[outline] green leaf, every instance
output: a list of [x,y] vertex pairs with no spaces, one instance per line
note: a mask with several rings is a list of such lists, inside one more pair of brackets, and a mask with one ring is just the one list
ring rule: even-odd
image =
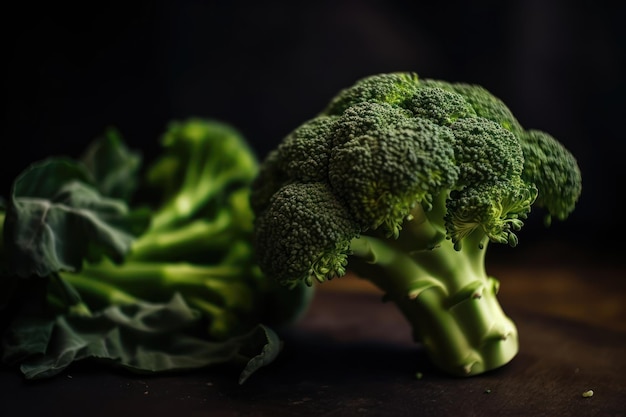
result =
[[4,231],[6,247],[13,272],[20,276],[40,275],[45,276],[60,270],[74,271],[79,270],[84,260],[95,262],[106,256],[119,263],[131,246],[135,236],[147,228],[150,219],[148,211],[131,211],[124,201],[104,197],[94,188],[84,167],[80,164],[67,159],[55,158],[34,164],[22,173],[14,183],[12,197],[7,211]]
[[4,363],[19,365],[22,372],[27,379],[44,379],[58,374],[75,362],[88,359],[101,361],[139,373],[149,373],[197,369],[227,363],[240,364],[243,360],[244,364],[238,383],[243,383],[256,371],[274,361],[281,348],[281,342],[273,331],[265,326],[259,325],[246,334],[223,341],[210,341],[193,334],[201,322],[197,312],[189,308],[181,296],[176,293],[168,303],[153,303],[141,302],[131,305],[111,306],[89,317],[61,315],[51,320],[21,318],[12,324],[4,341]]
[[92,177],[100,193],[105,196],[129,201],[138,184],[138,173],[142,160],[141,155],[128,149],[125,145],[119,132],[113,128],[108,128],[104,134],[92,142],[80,159]]
[[26,197],[44,199],[48,199],[53,196],[66,184],[70,182],[80,182],[94,187],[94,184],[89,173],[84,166],[69,158],[63,157],[57,157],[44,160],[32,164],[27,168],[18,176],[13,184],[12,191],[12,198]]
[[268,365],[274,361],[282,349],[282,342],[274,331],[268,327],[263,325],[259,325],[250,332],[234,340],[241,345],[240,354],[248,360],[239,377],[239,384],[243,384],[250,376],[261,368]]
[[54,322],[44,317],[19,316],[13,321],[2,342],[3,362],[9,364],[13,364],[18,363],[30,357],[41,355],[45,354],[54,326]]

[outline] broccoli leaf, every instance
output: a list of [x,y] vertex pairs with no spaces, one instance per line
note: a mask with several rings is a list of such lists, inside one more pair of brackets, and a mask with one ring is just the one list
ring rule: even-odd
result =
[[49,378],[65,370],[73,363],[87,359],[92,359],[142,374],[193,369],[228,363],[245,363],[238,382],[243,383],[256,371],[272,362],[280,351],[281,343],[276,334],[267,327],[260,325],[245,334],[223,341],[211,341],[196,336],[195,332],[202,323],[199,313],[188,306],[179,294],[175,294],[168,303],[139,302],[127,305],[112,305],[90,316],[66,314],[47,319],[43,317],[22,316],[12,323],[4,340],[3,361],[8,364],[18,365],[26,378],[31,380]]
[[123,201],[102,196],[94,187],[84,166],[76,162],[62,158],[52,158],[32,165],[15,181],[10,202],[7,208],[4,230],[9,254],[7,258],[12,262],[11,269],[16,275],[23,276],[37,275],[44,276],[59,270],[79,270],[84,260],[97,261],[106,256],[117,262],[121,261],[129,249],[136,235],[147,227],[150,219],[147,212],[139,210],[131,211]]
[[99,192],[105,196],[129,201],[134,192],[138,186],[138,174],[142,161],[141,155],[137,152],[132,151],[126,147],[118,131],[110,127],[106,132],[91,143],[80,159],[92,177]]
[[276,333],[270,328],[264,325],[260,324],[245,335],[231,339],[230,343],[238,347],[238,354],[242,359],[247,361],[246,364],[239,377],[239,385],[243,384],[250,376],[261,368],[268,365],[274,361],[280,352],[283,344]]

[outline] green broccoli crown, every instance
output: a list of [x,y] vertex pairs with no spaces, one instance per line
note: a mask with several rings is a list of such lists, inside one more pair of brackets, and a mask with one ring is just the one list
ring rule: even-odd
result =
[[[464,239],[475,232],[494,242],[517,245],[517,234],[535,201],[559,219],[565,218],[572,210],[580,194],[580,174],[574,158],[560,143],[542,132],[524,130],[503,102],[481,86],[433,80],[421,80],[415,73],[393,73],[370,76],[339,92],[318,116],[306,122],[289,134],[261,165],[261,170],[253,184],[251,202],[256,215],[257,250],[261,255],[261,267],[284,277],[301,275],[309,269],[317,277],[342,272],[350,236],[370,234],[398,239],[407,220],[412,219],[417,206],[436,230],[445,230],[445,235],[459,251]],[[311,269],[319,260],[324,267]]]
[[254,245],[258,265],[265,274],[288,286],[303,282],[309,285],[343,275],[348,267],[360,276],[384,291],[385,299],[395,303],[411,325],[414,339],[422,343],[436,365],[456,375],[474,375],[504,365],[516,354],[518,346],[516,325],[504,314],[496,299],[497,281],[486,274],[485,247],[489,242],[517,246],[519,233],[534,203],[547,209],[550,215],[563,220],[573,209],[581,191],[581,176],[575,159],[558,141],[541,131],[525,131],[504,103],[481,86],[420,79],[413,72],[371,75],[340,91],[319,115],[296,128],[266,157],[251,188],[251,206],[255,214]]

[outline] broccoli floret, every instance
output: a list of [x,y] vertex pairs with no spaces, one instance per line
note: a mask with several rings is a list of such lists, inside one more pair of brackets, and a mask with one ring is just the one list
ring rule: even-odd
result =
[[278,155],[276,157],[282,161],[290,161],[282,167],[287,178],[294,179],[305,182],[318,181],[325,181],[325,177],[328,169],[328,162],[331,146],[329,142],[332,138],[331,133],[334,127],[336,117],[328,116],[329,117],[321,116],[301,125],[297,129],[287,136],[277,149]]
[[442,125],[449,125],[461,118],[477,116],[475,110],[464,97],[452,91],[446,90],[442,88],[433,86],[419,88],[411,99],[404,104],[415,116],[427,118],[432,120],[436,123]]
[[465,102],[471,106],[477,116],[486,118],[496,122],[506,129],[511,131],[516,134],[521,134],[524,130],[509,108],[505,104],[502,100],[492,94],[483,87],[478,85],[463,83],[451,83],[440,80],[433,80],[427,79],[421,81],[421,86],[428,86],[437,87],[447,91],[456,93],[462,96]]
[[[452,133],[449,129],[437,125],[427,119],[414,118],[407,111],[389,104],[364,102],[348,108],[337,122],[328,172],[328,181],[335,194],[339,196],[363,231],[380,228],[390,236],[398,235],[405,217],[415,204],[422,203],[427,206],[431,204],[433,196],[455,184],[458,171],[453,162]],[[376,172],[376,178],[371,177]]]
[[485,256],[489,242],[517,246],[518,235],[534,203],[546,209],[550,215],[563,220],[573,210],[581,191],[581,176],[575,158],[564,146],[542,131],[524,130],[504,103],[481,86],[424,79],[412,73],[394,73],[369,76],[340,91],[319,115],[294,130],[263,162],[252,186],[251,205],[255,213],[254,232],[255,251],[261,269],[287,286],[302,281],[310,285],[343,275],[348,269],[378,286],[385,294],[385,299],[394,302],[412,326],[415,340],[423,345],[435,364],[454,375],[475,375],[507,364],[518,352],[517,326],[505,315],[496,297],[498,281],[486,273]]
[[487,182],[474,186],[468,186],[461,190],[452,191],[448,200],[444,218],[449,238],[459,251],[466,237],[478,229],[489,241],[517,246],[518,240],[516,232],[522,229],[524,220],[530,211],[531,206],[537,195],[537,189],[533,186],[518,179],[506,181]]
[[460,119],[451,126],[454,136],[454,152],[456,163],[460,170],[459,182],[457,186],[468,186],[501,180],[507,180],[519,177],[523,168],[523,156],[521,146],[515,136],[493,121],[480,117],[475,118]]
[[521,138],[521,144],[524,155],[524,168],[522,178],[528,182],[536,184],[541,191],[535,204],[540,207],[544,207],[548,212],[545,217],[546,224],[550,224],[552,216],[560,220],[565,220],[574,209],[582,188],[581,172],[573,155],[548,133],[536,130],[528,130]]
[[[297,183],[286,185],[273,195],[267,210],[259,214],[255,246],[268,249],[259,253],[259,259],[266,273],[284,284],[292,285],[303,280],[310,286],[314,280],[321,281],[345,274],[345,268],[351,240],[357,236],[359,229],[353,218],[343,205],[337,200],[327,183]],[[284,226],[306,223],[307,227],[292,230]]]
[[323,113],[329,115],[340,115],[348,108],[361,102],[386,103],[396,105],[401,105],[415,94],[417,83],[417,75],[412,73],[391,73],[387,74],[380,74],[375,77],[368,77],[361,80],[354,85],[339,92],[330,102]]

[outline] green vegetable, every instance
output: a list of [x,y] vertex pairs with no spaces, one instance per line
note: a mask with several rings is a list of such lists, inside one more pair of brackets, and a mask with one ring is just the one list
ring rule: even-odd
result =
[[518,352],[517,326],[505,315],[497,299],[498,281],[486,273],[485,258],[488,242],[517,246],[517,235],[533,205],[545,211],[546,225],[552,217],[563,220],[572,212],[581,192],[581,174],[575,158],[548,133],[523,129],[504,103],[480,86],[419,78],[410,72],[372,75],[339,92],[322,112],[295,129],[267,156],[253,185],[251,201],[256,217],[254,235],[257,260],[263,271],[284,285],[311,284],[344,275],[348,269],[378,286],[385,294],[385,299],[395,303],[412,327],[415,340],[423,345],[438,368],[457,376],[476,375],[508,363]]
[[240,382],[275,359],[283,345],[275,331],[297,319],[307,307],[312,292],[303,285],[293,292],[264,277],[254,260],[252,250],[253,215],[249,202],[251,183],[258,173],[258,161],[241,134],[229,125],[212,120],[190,119],[171,123],[162,138],[162,153],[143,170],[141,154],[128,149],[114,128],[93,142],[80,158],[53,157],[32,164],[15,180],[9,198],[1,205],[0,222],[4,245],[0,246],[0,320],[2,362],[9,366],[18,366],[28,379],[52,377],[82,359],[96,360],[138,372],[163,372],[205,367],[226,362],[241,366]]

